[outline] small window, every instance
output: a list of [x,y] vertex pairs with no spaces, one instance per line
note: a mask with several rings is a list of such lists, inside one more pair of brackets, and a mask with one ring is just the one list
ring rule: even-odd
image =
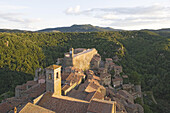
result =
[[56,74],[56,78],[59,78],[58,71]]
[[52,78],[52,74],[50,73],[48,77],[49,80],[53,79]]

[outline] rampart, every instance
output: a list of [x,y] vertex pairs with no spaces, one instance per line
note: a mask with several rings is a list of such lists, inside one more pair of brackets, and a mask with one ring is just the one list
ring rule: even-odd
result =
[[77,68],[79,68],[85,70],[89,69],[90,67],[90,63],[94,55],[97,54],[97,50],[94,48],[90,49],[89,49],[85,51],[74,55],[73,62],[73,66]]

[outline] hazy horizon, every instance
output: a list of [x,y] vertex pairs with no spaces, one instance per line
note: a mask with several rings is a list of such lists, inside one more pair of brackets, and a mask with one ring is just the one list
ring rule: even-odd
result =
[[121,0],[117,1],[111,0],[80,0],[62,0],[64,1],[58,0],[23,0],[0,0],[0,7],[1,8],[0,15],[0,29],[14,29],[27,30],[34,31],[47,28],[68,27],[75,24],[79,25],[86,24],[90,24],[94,26],[106,27],[110,27],[116,29],[130,30],[151,29],[155,29],[170,28],[170,13],[169,15],[170,9],[170,0]]

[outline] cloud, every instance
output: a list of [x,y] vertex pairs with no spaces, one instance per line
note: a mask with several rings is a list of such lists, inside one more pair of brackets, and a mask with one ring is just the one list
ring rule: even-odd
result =
[[165,23],[165,20],[170,26],[170,22],[167,21],[170,19],[170,7],[167,7],[156,4],[157,5],[147,6],[131,7],[127,7],[109,8],[94,8],[86,10],[80,11],[80,8],[78,13],[74,11],[68,12],[66,14],[78,15],[82,15],[92,17],[98,19],[106,25],[116,27],[122,27],[135,26],[139,25],[140,26],[145,25],[158,24]]
[[37,22],[42,20],[39,18],[35,18],[37,19],[33,18],[29,19],[31,18],[22,18],[24,14],[18,13],[1,13],[0,11],[0,19],[2,19],[8,21],[20,23],[27,24],[25,23],[29,24],[27,23],[32,23]]
[[80,6],[79,5],[75,7],[76,8],[71,7],[66,10],[66,14],[78,14],[80,11]]
[[4,5],[6,4],[0,6],[1,11],[0,9],[0,21],[4,23],[1,23],[1,26],[5,25],[8,26],[10,22],[10,24],[11,26],[19,28],[29,29],[33,29],[33,25],[35,27],[34,25],[42,20],[39,18],[34,18],[29,16],[27,12],[23,12],[26,10],[24,9],[28,9],[30,8],[26,6],[10,5]]

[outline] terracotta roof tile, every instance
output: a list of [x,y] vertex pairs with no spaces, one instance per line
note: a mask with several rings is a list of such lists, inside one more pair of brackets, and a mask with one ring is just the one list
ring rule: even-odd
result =
[[85,100],[85,99],[87,95],[87,93],[86,92],[73,89],[74,90],[71,90],[68,94],[69,97],[72,97],[78,99]]
[[128,78],[128,75],[122,75],[123,78]]
[[63,72],[61,77],[62,81],[65,81],[70,74],[71,73]]
[[27,103],[25,106],[19,113],[31,113],[29,112],[34,113],[55,113],[55,112],[44,108],[37,105],[35,105],[31,103]]
[[122,69],[122,66],[114,66],[114,68],[121,69]]
[[80,80],[81,78],[82,80],[82,75],[80,74],[71,73],[66,79],[66,81],[72,81],[74,84],[76,82],[77,84]]
[[64,85],[64,88],[63,86],[62,91],[66,91],[70,86],[71,85]]
[[71,98],[72,97],[62,96],[58,96],[52,97],[52,94],[48,93],[46,93],[42,98],[38,104],[40,106],[50,110],[54,111],[58,113],[86,113],[87,111],[87,107],[88,109],[89,102],[77,99]]
[[85,92],[89,92],[88,93],[92,92],[97,91],[97,90],[100,86],[96,84],[93,83],[93,82],[89,82],[91,83],[86,87]]
[[113,106],[115,102],[111,101],[100,100],[98,99],[93,99],[89,105],[87,110],[88,112],[101,113],[112,113],[113,109]]
[[112,58],[105,58],[106,61],[113,61]]
[[46,88],[46,87],[45,83],[41,84],[38,84],[23,92],[28,95],[29,98],[32,98],[33,96],[33,98],[38,96],[45,92]]
[[35,81],[27,81],[26,85],[34,85],[38,83]]
[[17,84],[16,89],[19,89],[26,90],[26,86],[28,85],[24,84],[22,85],[18,85]]
[[0,113],[5,113],[9,111],[14,108],[14,106],[6,102],[2,103],[0,105]]
[[110,77],[109,76],[111,77],[111,74],[107,73],[102,73],[101,75],[100,73],[100,78]]
[[97,91],[89,93],[85,99],[85,100],[90,101],[95,98],[103,100],[101,99],[104,99],[104,95],[101,93]]

